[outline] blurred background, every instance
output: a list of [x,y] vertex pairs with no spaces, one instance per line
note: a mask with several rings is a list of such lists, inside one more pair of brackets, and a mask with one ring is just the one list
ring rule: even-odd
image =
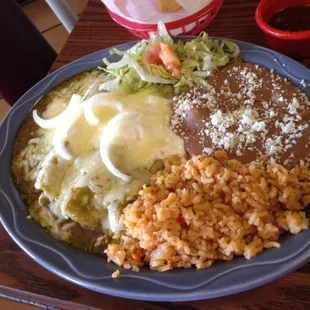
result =
[[[36,27],[41,33],[53,48],[56,52],[58,54],[61,50],[67,39],[69,34],[51,9],[45,1],[46,0],[13,0],[19,3],[25,13]],[[68,2],[76,13],[79,15],[82,12],[88,1],[89,0],[68,0]],[[9,111],[10,107],[6,101],[0,96],[0,123],[4,115]],[[0,309],[2,309],[0,302]],[[1,46],[0,48],[6,48]]]

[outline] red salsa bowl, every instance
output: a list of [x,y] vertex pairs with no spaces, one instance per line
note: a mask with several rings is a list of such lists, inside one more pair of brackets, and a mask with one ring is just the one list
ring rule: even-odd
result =
[[[288,14],[290,8],[292,16],[289,20],[292,22],[298,16],[293,16],[296,12],[295,8],[300,8],[305,7],[305,10],[310,10],[310,0],[262,0],[256,10],[256,21],[259,27],[263,30],[266,35],[267,41],[271,48],[284,54],[297,58],[303,58],[310,57],[310,29],[309,25],[304,29],[297,31],[294,29],[290,30],[289,25],[286,30],[282,30],[272,27],[270,24],[271,18],[280,12],[285,10]],[[290,18],[289,17],[286,13],[286,18]],[[306,18],[305,12],[303,12]]]

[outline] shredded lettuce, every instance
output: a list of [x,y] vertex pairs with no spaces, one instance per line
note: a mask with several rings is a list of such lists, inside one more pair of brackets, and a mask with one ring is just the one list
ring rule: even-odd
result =
[[[240,53],[240,49],[235,43],[225,40],[221,41],[217,40],[210,40],[207,34],[203,32],[195,39],[185,43],[179,40],[175,43],[166,30],[164,23],[158,22],[158,33],[150,33],[150,38],[139,42],[127,51],[121,51],[114,48],[109,52],[123,57],[117,62],[111,63],[106,59],[103,60],[105,67],[98,68],[108,72],[108,78],[104,85],[100,89],[116,89],[128,93],[133,93],[145,88],[152,86],[169,85],[173,86],[175,95],[194,86],[208,87],[207,78],[209,76],[220,67],[238,59]],[[168,44],[172,49],[177,57],[180,61],[180,70],[181,74],[179,78],[174,77],[164,65],[146,64],[143,61],[143,56],[149,46],[157,45],[161,43]]]
[[152,32],[149,34],[150,38],[148,41],[153,45],[155,45],[161,42],[173,46],[174,44],[173,40],[166,29],[165,25],[163,22],[159,22],[157,26],[158,30],[156,34],[156,32]]

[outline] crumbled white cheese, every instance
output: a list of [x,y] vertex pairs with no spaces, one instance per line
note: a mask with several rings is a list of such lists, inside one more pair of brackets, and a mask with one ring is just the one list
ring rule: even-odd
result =
[[248,109],[245,109],[242,115],[240,123],[244,125],[248,125],[250,126],[254,123],[256,118],[255,119],[254,111],[252,109],[246,108]]
[[223,114],[221,110],[217,110],[215,114],[212,114],[210,118],[211,118],[211,122],[213,126],[219,126],[223,121]]
[[298,109],[300,105],[299,106],[299,101],[295,98],[294,97],[292,101],[288,106],[290,115],[291,114],[297,114],[297,109]]
[[269,117],[272,118],[276,115],[275,111],[274,110],[270,110],[269,113]]
[[252,126],[252,130],[255,132],[261,132],[266,130],[266,123],[263,121],[258,121],[260,122],[255,122]]
[[274,155],[278,153],[282,153],[283,149],[282,143],[279,141],[280,139],[275,140],[270,138],[269,137],[266,141],[265,146],[266,146],[267,154],[270,156]]
[[291,121],[289,123],[285,124],[282,128],[282,132],[288,134],[293,133],[295,130],[295,123]]
[[212,155],[213,151],[213,149],[211,148],[205,148],[203,149],[203,153],[204,153],[208,155]]

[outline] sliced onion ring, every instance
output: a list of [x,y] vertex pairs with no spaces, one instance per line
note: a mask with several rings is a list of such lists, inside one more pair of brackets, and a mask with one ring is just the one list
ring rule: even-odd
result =
[[104,93],[100,93],[93,96],[84,102],[84,114],[85,118],[89,125],[94,126],[95,126],[99,125],[100,121],[95,115],[94,112],[94,106],[109,107],[115,109],[120,112],[122,110],[123,106],[120,102],[113,98],[110,94]]
[[[68,133],[71,127],[78,118],[82,115],[83,111],[83,105],[79,105],[77,106],[64,117],[59,125],[56,129],[53,140],[55,152],[65,160],[69,160],[73,159],[71,154],[68,150],[65,143]],[[79,99],[81,104],[81,96],[75,95],[72,96],[78,96],[75,100]]]
[[50,119],[44,119],[38,116],[37,110],[33,110],[33,118],[36,124],[40,127],[44,129],[53,129],[57,127],[63,122],[66,117],[70,115],[80,104],[81,102],[81,98],[79,95],[73,94],[68,105],[65,109],[65,110],[55,117]]
[[109,152],[110,148],[112,133],[120,126],[121,122],[125,121],[126,120],[133,120],[139,116],[139,113],[135,112],[125,112],[120,114],[119,114],[109,121],[105,128],[101,137],[100,146],[100,154],[103,162],[106,166],[109,171],[115,176],[121,179],[126,182],[130,181],[131,177],[130,176],[123,173],[116,168],[112,162],[110,156]]

